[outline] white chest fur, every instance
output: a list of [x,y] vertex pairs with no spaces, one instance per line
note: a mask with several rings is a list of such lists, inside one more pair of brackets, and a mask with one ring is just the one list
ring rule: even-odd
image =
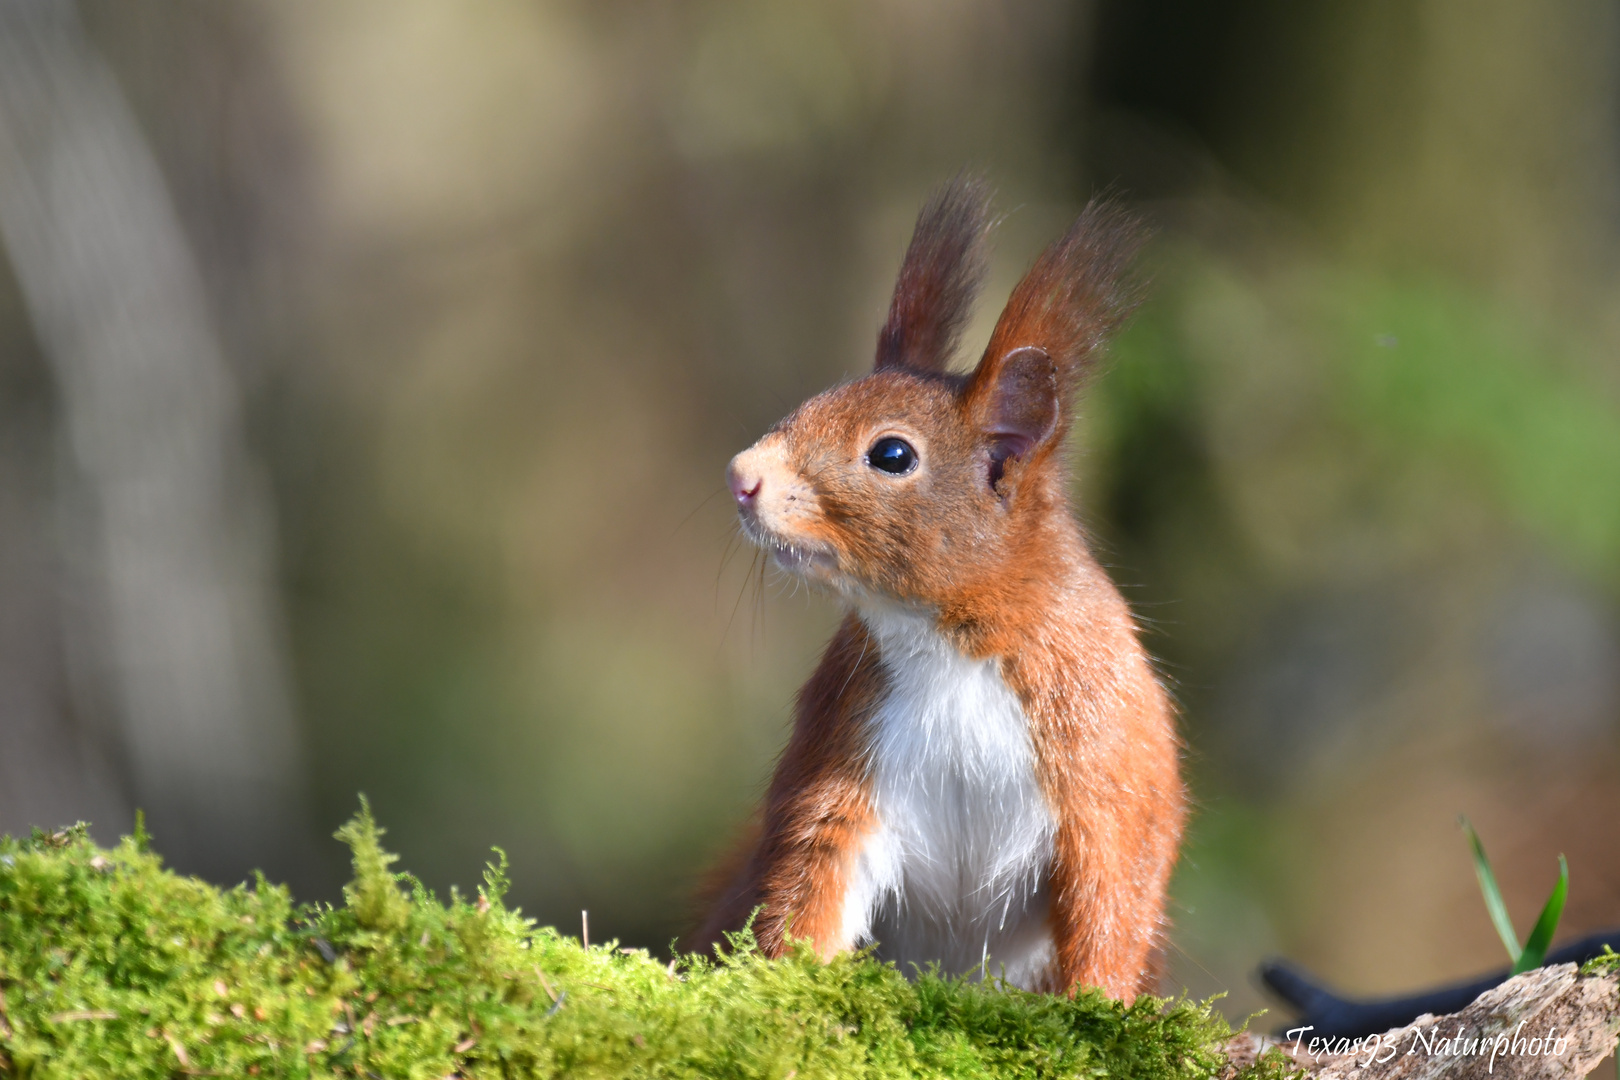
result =
[[903,611],[863,611],[863,618],[878,642],[888,690],[873,717],[870,753],[873,798],[879,825],[860,850],[843,908],[843,938],[852,945],[876,939],[879,957],[908,966],[937,960],[947,972],[966,973],[986,964],[988,972],[1032,989],[1042,983],[1052,959],[1046,880],[1052,852],[1053,815],[1037,780],[1027,716],[994,661],[965,658],[923,618]]

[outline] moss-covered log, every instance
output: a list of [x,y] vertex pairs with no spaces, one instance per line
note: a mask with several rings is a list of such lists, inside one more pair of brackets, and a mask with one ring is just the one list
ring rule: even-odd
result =
[[909,980],[891,967],[860,956],[821,963],[806,952],[778,961],[763,960],[741,939],[726,957],[688,957],[669,964],[611,943],[585,946],[504,906],[504,855],[491,865],[476,895],[440,901],[408,875],[393,874],[368,811],[338,833],[353,849],[355,876],[340,907],[296,905],[285,889],[264,881],[225,890],[166,871],[140,831],[109,851],[96,847],[83,827],[0,841],[0,1075],[40,1077],[299,1076],[407,1077],[490,1076],[855,1078],[880,1076],[1205,1078],[1222,1073],[1228,1026],[1204,1004],[1143,999],[1128,1007],[1093,993],[1063,999],[928,974]]

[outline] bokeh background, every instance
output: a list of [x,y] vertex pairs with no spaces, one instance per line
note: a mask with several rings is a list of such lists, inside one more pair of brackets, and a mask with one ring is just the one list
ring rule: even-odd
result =
[[1465,811],[1481,831],[1523,932],[1567,854],[1573,878],[1564,936],[1620,922],[1620,34],[1615,5],[1409,0],[1020,0],[526,0],[186,0],[165,4],[10,0],[0,8],[0,808],[0,830],[89,819],[104,842],[129,829],[138,806],[173,866],[229,883],[260,867],[307,899],[334,898],[347,867],[330,833],[368,793],[405,865],[436,889],[475,884],[491,844],[511,853],[515,901],[540,920],[661,950],[685,923],[691,886],[750,810],[785,734],[789,700],[838,616],[833,602],[753,574],[720,488],[724,462],[808,393],[865,369],[914,212],[931,186],[966,166],[988,175],[1006,213],[975,342],[1021,271],[1093,191],[1113,190],[1155,223],[1151,296],[1092,389],[1074,437],[1077,503],[1180,698],[1198,814],[1177,879],[1171,981],[1242,1016],[1264,1004],[1249,975],[1261,956],[1284,953],[1353,992],[1398,991],[1503,963],[1455,819]]

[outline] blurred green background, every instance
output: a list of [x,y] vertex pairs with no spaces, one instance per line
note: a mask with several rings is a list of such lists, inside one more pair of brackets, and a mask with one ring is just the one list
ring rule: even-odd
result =
[[[137,805],[175,866],[230,882],[258,865],[308,898],[334,897],[347,868],[330,832],[367,792],[405,865],[436,889],[473,884],[492,843],[511,853],[514,901],[543,921],[661,949],[687,921],[690,889],[759,797],[800,684],[839,615],[832,601],[752,573],[721,486],[725,462],[807,394],[865,370],[914,213],[930,187],[966,166],[989,175],[1006,215],[972,342],[982,342],[1008,288],[1093,191],[1113,190],[1155,223],[1151,296],[1090,392],[1074,437],[1077,504],[1181,701],[1197,815],[1176,882],[1171,980],[1243,1016],[1264,1003],[1248,974],[1262,956],[1284,952],[1352,992],[1394,991],[1503,964],[1454,816],[1470,814],[1525,931],[1567,853],[1572,881],[1564,935],[1620,923],[1620,264],[1620,11],[1607,3],[1279,0],[511,2],[190,0],[165,4],[14,4],[0,31],[0,223],[8,251],[0,289],[0,829],[89,818],[104,841],[128,829]],[[208,331],[152,355],[197,358],[160,378],[132,368],[121,342],[180,320]],[[94,337],[106,303],[137,330]]]

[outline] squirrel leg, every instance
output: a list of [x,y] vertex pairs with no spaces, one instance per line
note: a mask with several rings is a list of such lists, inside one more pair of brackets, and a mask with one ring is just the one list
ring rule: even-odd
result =
[[859,791],[828,792],[812,824],[785,840],[762,869],[760,899],[762,907],[753,926],[761,947],[768,955],[777,956],[787,951],[792,940],[808,940],[822,960],[854,947],[865,932],[869,915],[859,897],[863,894],[858,863],[862,842],[875,825],[869,805]]
[[853,947],[864,931],[868,914],[850,892],[860,889],[858,864],[860,845],[875,823],[869,806],[859,787],[830,777],[792,805],[779,808],[725,888],[718,891],[702,928],[690,941],[699,948],[724,941],[725,934],[750,926],[761,952],[774,958],[785,954],[794,940],[807,940],[823,960]]
[[1060,837],[1059,850],[1053,866],[1051,886],[1055,968],[1053,982],[1057,991],[1071,994],[1083,987],[1098,986],[1108,995],[1129,1002],[1139,993],[1151,990],[1153,956],[1160,943],[1162,912],[1150,893],[1134,886],[1132,868],[1094,852],[1088,859]]

